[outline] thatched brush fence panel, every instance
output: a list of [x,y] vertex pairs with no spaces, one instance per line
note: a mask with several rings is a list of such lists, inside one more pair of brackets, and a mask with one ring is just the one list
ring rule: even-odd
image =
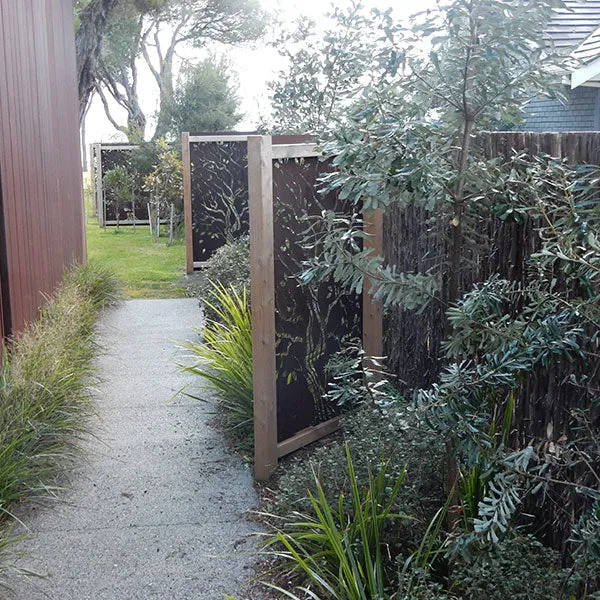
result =
[[[390,371],[396,375],[400,386],[409,389],[427,387],[436,380],[440,370],[441,344],[445,336],[444,325],[447,300],[445,282],[440,300],[430,302],[423,311],[406,311],[393,307],[386,310],[385,343],[384,351]],[[466,293],[475,283],[484,281],[493,274],[515,281],[524,281],[526,274],[525,258],[537,248],[538,239],[533,233],[530,226],[496,220],[490,220],[481,226],[480,235],[485,241],[481,253],[472,252],[463,263],[460,279],[460,293]],[[432,215],[422,208],[412,207],[405,209],[394,207],[384,217],[384,257],[389,264],[396,265],[399,272],[425,272],[449,255],[443,237],[434,226]]]
[[[321,160],[312,144],[273,145],[270,136],[251,136],[248,143],[252,303],[255,424],[255,477],[266,480],[276,466],[278,458],[333,431],[339,426],[338,408],[322,400],[328,384],[324,365],[350,339],[361,339],[366,330],[370,333],[369,344],[376,349],[373,332],[381,332],[379,307],[366,294],[362,303],[360,295],[348,293],[329,282],[311,287],[300,286],[298,280],[303,261],[310,257],[301,243],[305,230],[315,222],[309,217],[319,215],[324,208],[343,212],[344,207],[335,194],[319,194],[318,178],[331,167]],[[377,244],[380,233],[375,226],[373,244]]]
[[[556,441],[564,435],[568,437],[577,425],[573,419],[573,410],[590,408],[591,399],[588,390],[574,383],[570,375],[586,375],[589,389],[600,389],[600,362],[585,365],[578,361],[556,360],[548,368],[538,368],[524,380],[517,399],[514,420],[514,441],[516,446],[523,447],[535,440],[541,444]],[[397,375],[399,384],[406,390],[429,386],[437,380],[441,367],[441,344],[444,337],[445,289],[440,302],[431,304],[420,313],[391,309],[386,314],[385,354],[389,357],[389,369]],[[539,236],[532,223],[503,222],[491,215],[481,223],[477,233],[481,236],[480,252],[466,257],[461,275],[461,294],[469,291],[475,283],[484,281],[494,274],[510,280],[525,282],[528,276],[527,257],[541,246]],[[421,208],[410,207],[403,210],[395,208],[385,215],[384,236],[384,256],[389,263],[397,265],[398,271],[422,271],[449,254],[428,212]],[[600,133],[541,134],[513,132],[495,132],[482,135],[480,141],[490,157],[509,156],[527,149],[532,155],[546,155],[565,159],[572,164],[600,164]],[[549,543],[556,547],[564,547],[577,512],[574,499],[567,494],[563,502],[552,506],[530,506],[530,512],[551,511],[555,525],[547,534]],[[543,498],[535,497],[534,502],[544,502]]]
[[[427,387],[436,380],[440,369],[441,343],[444,337],[445,290],[442,291],[442,302],[434,303],[419,313],[391,308],[386,313],[386,332],[384,349],[390,369],[397,377],[400,384],[405,388]],[[539,238],[531,226],[489,218],[480,228],[482,250],[480,254],[472,254],[464,263],[461,275],[461,293],[468,291],[475,283],[484,281],[493,274],[515,281],[523,281],[526,276],[526,258],[538,248]],[[406,209],[394,207],[384,217],[384,254],[386,261],[397,266],[399,272],[424,271],[449,254],[442,237],[436,229],[431,214],[424,209],[413,207]],[[571,163],[600,164],[600,132],[550,133],[515,132],[487,132],[482,134],[478,141],[490,157],[509,156],[528,149],[533,156],[544,154],[558,158],[565,158]]]

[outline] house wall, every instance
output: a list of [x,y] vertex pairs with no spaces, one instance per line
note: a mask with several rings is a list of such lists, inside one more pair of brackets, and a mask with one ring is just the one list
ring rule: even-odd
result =
[[72,0],[0,0],[0,287],[2,291],[3,325],[5,334],[20,330],[26,321],[35,318],[43,301],[43,295],[51,292],[61,280],[64,268],[73,262],[85,258],[84,220],[78,126],[78,109]]
[[523,112],[525,121],[521,128],[522,130],[536,132],[552,132],[589,131],[600,130],[600,88],[581,87],[566,91],[568,99],[567,103],[556,100],[542,98],[534,100],[528,103]]

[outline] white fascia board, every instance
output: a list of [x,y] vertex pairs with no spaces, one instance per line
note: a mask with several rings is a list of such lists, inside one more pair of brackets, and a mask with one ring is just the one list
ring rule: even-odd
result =
[[597,78],[600,74],[600,57],[590,63],[580,67],[571,73],[571,89],[574,89],[585,84],[591,80]]

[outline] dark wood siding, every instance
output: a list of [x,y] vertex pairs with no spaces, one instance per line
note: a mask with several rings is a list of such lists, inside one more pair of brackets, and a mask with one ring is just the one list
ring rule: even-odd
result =
[[85,244],[75,65],[73,10],[71,0],[0,0],[0,153],[2,232],[2,279],[5,332],[19,330],[27,320],[34,319],[46,293],[50,293],[61,279],[64,268],[73,262],[85,259]]

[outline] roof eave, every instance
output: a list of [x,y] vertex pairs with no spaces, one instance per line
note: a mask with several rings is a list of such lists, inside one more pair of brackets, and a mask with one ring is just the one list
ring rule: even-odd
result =
[[571,90],[590,83],[594,80],[598,80],[600,76],[600,57],[576,69],[571,73],[570,80]]

